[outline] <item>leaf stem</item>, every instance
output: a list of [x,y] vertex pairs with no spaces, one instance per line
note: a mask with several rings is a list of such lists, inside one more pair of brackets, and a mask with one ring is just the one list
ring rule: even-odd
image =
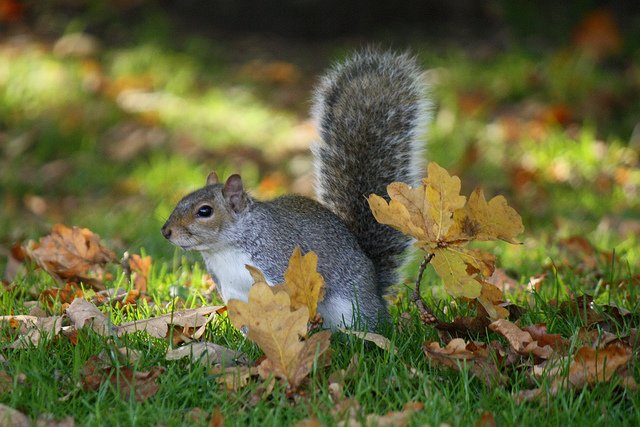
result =
[[420,313],[420,316],[423,323],[429,325],[437,325],[441,323],[436,317],[421,297],[420,292],[420,287],[423,274],[427,266],[435,255],[433,252],[425,256],[420,266],[415,284],[415,288],[413,293],[411,299],[416,305]]

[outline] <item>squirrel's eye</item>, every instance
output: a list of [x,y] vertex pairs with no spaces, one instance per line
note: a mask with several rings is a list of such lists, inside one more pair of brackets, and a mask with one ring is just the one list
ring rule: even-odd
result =
[[198,209],[197,214],[198,217],[202,217],[204,218],[209,217],[211,216],[213,212],[213,208],[212,207],[207,205],[203,205]]

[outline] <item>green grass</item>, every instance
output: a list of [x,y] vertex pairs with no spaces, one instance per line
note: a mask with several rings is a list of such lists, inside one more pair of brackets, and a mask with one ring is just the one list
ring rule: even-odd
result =
[[[390,338],[396,351],[386,352],[354,337],[334,333],[332,341],[332,362],[329,368],[314,372],[301,397],[294,400],[288,399],[284,387],[278,385],[268,398],[258,400],[254,407],[248,404],[260,383],[255,383],[237,392],[224,391],[206,366],[185,361],[168,362],[164,360],[167,343],[140,333],[112,341],[87,330],[80,330],[76,346],[63,338],[44,341],[34,349],[2,350],[6,360],[3,369],[16,379],[13,392],[0,395],[1,402],[31,415],[50,413],[57,419],[72,414],[79,425],[183,425],[185,413],[195,407],[210,411],[218,407],[230,425],[255,425],[259,424],[288,425],[312,415],[330,426],[339,420],[330,414],[334,406],[328,388],[328,377],[331,372],[346,367],[354,354],[359,356],[357,373],[345,381],[345,395],[359,402],[362,414],[375,413],[382,414],[402,408],[406,402],[422,402],[426,406],[413,417],[413,425],[448,423],[452,425],[472,425],[485,410],[491,412],[499,425],[599,425],[607,421],[621,425],[634,425],[640,418],[640,397],[637,393],[618,388],[615,381],[582,390],[566,391],[552,397],[546,405],[540,402],[516,403],[512,397],[516,392],[535,386],[521,373],[515,370],[509,374],[509,383],[503,387],[488,387],[466,371],[459,373],[431,365],[422,353],[421,345],[424,341],[438,339],[433,330],[420,324],[415,318],[401,331],[394,327],[384,331]],[[130,366],[143,372],[156,365],[165,367],[158,393],[144,403],[122,398],[108,384],[95,391],[85,392],[80,386],[82,368],[89,357],[100,353],[113,354],[114,348],[123,346],[140,351],[141,358]],[[522,323],[547,321],[551,332],[570,336],[582,323],[579,318],[559,314],[557,307],[548,304],[549,296],[583,287],[580,276],[567,273],[558,275],[540,293],[531,296],[532,304]],[[259,350],[231,328],[225,317],[207,330],[206,339],[247,352],[253,359],[260,354]],[[166,298],[170,283],[175,283],[176,277],[169,272],[155,276],[159,290]],[[143,310],[126,314],[114,309],[111,314],[115,322],[143,316]],[[8,310],[22,311],[19,298],[2,302]],[[619,325],[621,335],[627,333],[630,325]],[[27,287],[33,283],[27,278],[17,284]],[[116,368],[121,362],[116,358],[111,361]],[[543,386],[551,381],[544,378],[539,382]],[[624,303],[614,296],[614,302]],[[631,297],[638,300],[636,291]]]
[[[301,74],[298,80],[275,82],[243,70],[256,58],[242,50],[242,41],[219,42],[196,32],[176,35],[169,16],[153,8],[134,29],[115,25],[127,42],[112,43],[106,36],[103,45],[92,58],[64,58],[54,55],[49,39],[34,33],[34,43],[0,40],[0,271],[12,243],[45,236],[56,221],[95,230],[117,254],[146,252],[154,258],[149,288],[154,304],[107,312],[116,323],[212,302],[197,255],[178,252],[158,232],[180,196],[200,186],[211,169],[225,176],[238,171],[258,196],[292,189],[310,194],[308,144],[314,137],[305,123],[312,84],[331,59],[326,52],[348,52],[355,47],[347,42],[313,47],[289,64]],[[640,162],[637,142],[630,137],[640,115],[640,74],[637,58],[622,56],[601,62],[590,60],[567,44],[540,54],[516,45],[507,52],[497,49],[480,59],[462,47],[436,46],[417,39],[409,43],[428,72],[435,106],[426,155],[462,178],[465,195],[479,184],[488,196],[503,193],[524,218],[526,231],[519,246],[500,244],[484,246],[498,255],[499,264],[523,286],[511,299],[528,306],[521,323],[546,323],[550,331],[570,338],[584,322],[579,315],[563,312],[557,303],[587,292],[600,304],[615,304],[633,311],[629,321],[608,325],[621,336],[638,327],[639,293],[640,239],[637,232],[640,215]],[[270,396],[250,404],[260,382],[236,392],[225,391],[209,368],[183,360],[170,362],[163,358],[169,344],[141,333],[111,341],[83,329],[75,346],[66,338],[45,339],[35,348],[12,350],[5,347],[15,336],[6,325],[0,332],[0,368],[13,378],[11,392],[0,391],[0,401],[35,418],[48,412],[58,419],[71,415],[78,425],[185,425],[185,414],[197,406],[209,414],[218,407],[229,425],[289,425],[313,415],[328,426],[337,423],[327,383],[330,372],[345,368],[355,353],[360,356],[357,373],[345,382],[345,397],[358,401],[361,415],[401,410],[406,402],[419,401],[426,406],[413,417],[411,425],[473,425],[485,410],[493,413],[498,425],[637,425],[640,421],[640,394],[617,387],[616,381],[558,394],[543,402],[516,403],[516,392],[537,386],[519,369],[508,371],[509,383],[503,387],[488,387],[466,371],[458,373],[430,364],[422,352],[422,343],[439,339],[433,329],[421,325],[407,301],[418,263],[408,265],[393,326],[384,331],[398,352],[386,352],[352,337],[333,335],[331,366],[313,373],[303,395],[291,400],[279,384]],[[96,391],[84,391],[79,385],[82,368],[92,355],[109,354],[122,345],[141,351],[141,358],[130,366],[142,372],[157,364],[165,368],[158,393],[142,404],[122,397],[107,384]],[[8,288],[0,287],[0,314],[27,314],[39,292],[56,284],[49,276],[31,269]],[[617,255],[613,263],[599,259],[597,268],[583,270],[581,260],[561,247],[560,240],[575,235],[585,236],[597,249]],[[205,339],[246,352],[254,361],[261,353],[223,318],[208,327]],[[429,270],[424,278],[426,298],[444,319],[468,312],[464,304],[447,298],[437,277]],[[113,10],[97,6],[71,20],[62,32],[102,25]],[[548,273],[537,293],[523,290],[530,277]],[[570,119],[556,123],[547,116],[556,107],[568,108]],[[260,56],[278,62],[294,56],[271,51]],[[408,309],[413,319],[400,330],[397,315]],[[116,270],[110,287],[127,287],[121,273]],[[540,385],[548,387],[552,378],[542,378]],[[267,182],[277,175],[275,191]],[[498,339],[479,335],[478,340]]]

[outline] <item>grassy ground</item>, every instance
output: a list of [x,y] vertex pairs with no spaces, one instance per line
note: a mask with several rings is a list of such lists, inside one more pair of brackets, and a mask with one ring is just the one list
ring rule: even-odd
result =
[[[353,48],[355,43],[309,44],[247,38],[217,41],[193,33],[176,37],[169,16],[152,12],[134,29],[121,29],[125,42],[115,43],[106,38],[87,54],[65,52],[57,38],[35,33],[0,40],[0,251],[0,270],[13,242],[45,235],[55,222],[87,227],[99,234],[116,253],[143,251],[154,258],[148,288],[157,305],[124,310],[107,310],[115,322],[212,302],[196,256],[175,251],[158,232],[179,196],[201,185],[208,171],[215,168],[223,176],[239,170],[258,197],[269,197],[290,191],[312,194],[308,146],[315,136],[307,117],[309,94],[318,72]],[[607,324],[620,337],[639,325],[640,187],[638,118],[640,114],[640,56],[631,41],[609,57],[595,59],[569,42],[537,53],[521,46],[505,51],[489,44],[468,47],[411,40],[409,45],[428,72],[435,106],[426,155],[462,178],[465,195],[480,184],[488,195],[503,194],[525,219],[526,232],[521,246],[491,245],[501,267],[518,282],[508,297],[528,307],[521,324],[545,322],[551,331],[570,338],[585,319],[560,309],[558,303],[588,292],[600,304],[617,304],[633,313],[627,320]],[[345,381],[345,395],[360,403],[360,415],[400,410],[406,402],[421,402],[426,406],[413,417],[411,425],[473,425],[486,410],[494,415],[498,425],[637,425],[640,420],[640,394],[617,387],[616,380],[580,390],[561,392],[547,402],[517,403],[513,395],[532,386],[531,379],[514,369],[507,387],[488,387],[469,373],[448,371],[429,362],[421,351],[424,340],[438,340],[435,330],[422,326],[405,298],[418,265],[410,264],[395,314],[409,310],[413,319],[401,329],[396,326],[385,331],[398,352],[386,352],[350,336],[334,335],[332,365],[314,373],[304,395],[291,400],[280,385],[269,398],[254,399],[259,383],[237,392],[225,392],[207,366],[163,360],[168,344],[140,333],[113,343],[89,331],[80,331],[77,344],[62,338],[43,341],[35,348],[19,350],[0,349],[1,368],[9,374],[12,384],[0,387],[0,402],[34,417],[50,413],[56,420],[71,415],[79,425],[183,425],[196,406],[209,414],[217,407],[229,425],[269,424],[288,425],[313,415],[326,424],[336,423],[327,378],[332,371],[346,367],[354,354],[359,354],[357,374]],[[78,384],[88,357],[123,346],[140,350],[141,358],[132,365],[140,372],[158,364],[166,368],[157,394],[143,403],[123,398],[108,386],[87,393]],[[30,301],[55,284],[47,275],[31,269],[0,291],[0,314],[27,314]],[[248,353],[253,361],[261,352],[222,320],[208,327],[204,338]],[[425,278],[431,303],[449,320],[465,309],[446,297],[434,274]],[[585,237],[602,255],[588,253],[562,244],[562,239],[577,235]],[[530,276],[548,273],[535,292],[526,291]],[[121,271],[108,285],[127,287]],[[15,335],[6,327],[0,343],[10,343]],[[65,29],[69,34],[79,28],[76,21]]]

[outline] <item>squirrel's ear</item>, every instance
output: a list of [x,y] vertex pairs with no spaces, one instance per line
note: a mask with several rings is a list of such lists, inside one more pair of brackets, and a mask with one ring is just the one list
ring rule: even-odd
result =
[[217,184],[219,183],[219,179],[217,173],[214,171],[213,171],[209,173],[206,179],[206,185],[212,185]]
[[233,211],[240,212],[244,208],[245,202],[243,186],[242,180],[239,174],[234,174],[229,177],[224,185],[223,190],[223,195],[225,199]]

